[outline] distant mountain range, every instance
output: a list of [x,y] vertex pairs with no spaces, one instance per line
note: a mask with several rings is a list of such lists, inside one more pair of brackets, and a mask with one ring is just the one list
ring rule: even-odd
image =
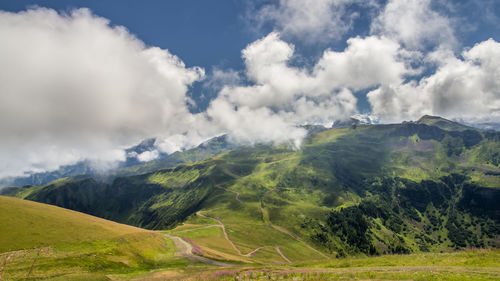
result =
[[88,161],[81,161],[75,164],[63,166],[54,171],[36,173],[26,176],[12,178],[8,178],[0,180],[0,187],[13,186],[36,185],[43,185],[60,178],[79,176],[91,176],[110,179],[116,176],[131,175],[153,171],[157,169],[173,167],[182,164],[202,160],[228,150],[235,148],[234,144],[228,142],[226,136],[220,136],[209,140],[201,144],[194,148],[184,151],[180,151],[169,154],[160,152],[155,160],[144,162],[139,161],[137,156],[145,152],[150,152],[156,150],[154,138],[145,140],[137,145],[125,150],[127,156],[125,161],[120,163],[117,167],[104,173],[93,168],[92,164]]

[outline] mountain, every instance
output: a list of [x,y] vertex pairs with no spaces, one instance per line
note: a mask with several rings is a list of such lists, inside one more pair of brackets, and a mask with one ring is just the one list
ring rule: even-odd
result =
[[492,122],[485,122],[481,123],[477,123],[470,125],[481,129],[488,130],[500,131],[500,123]]
[[430,126],[435,126],[443,130],[450,131],[457,131],[474,130],[474,128],[469,126],[464,125],[460,123],[448,120],[438,116],[436,116],[425,115],[422,117],[417,121],[414,123],[420,124],[424,124]]
[[79,178],[86,177],[93,177],[110,180],[117,176],[132,175],[149,172],[159,169],[173,167],[183,164],[202,160],[218,154],[222,152],[230,150],[237,146],[229,142],[224,134],[223,136],[215,137],[189,150],[175,152],[169,155],[165,153],[160,153],[157,159],[151,161],[143,162],[138,160],[137,155],[155,150],[155,138],[147,139],[136,145],[125,150],[127,157],[125,161],[119,164],[117,168],[104,173],[95,169],[90,161],[81,161],[73,165],[65,165],[54,171],[33,174],[28,176],[12,178],[0,179],[0,188],[10,186],[10,190],[13,186],[42,185],[61,178],[78,176]]
[[[416,122],[386,125],[359,125],[327,130],[308,136],[299,150],[285,146],[257,145],[253,147],[240,147],[204,160],[138,175],[119,177],[108,183],[89,178],[72,180],[63,179],[38,187],[27,187],[12,191],[10,195],[69,208],[116,221],[151,229],[173,229],[172,234],[182,230],[183,235],[208,250],[206,255],[233,260],[282,262],[308,260],[321,257],[363,254],[374,255],[389,253],[437,252],[467,247],[499,247],[500,237],[500,133],[475,129],[440,118],[427,116]],[[212,223],[222,227],[207,231]],[[194,227],[192,232],[184,232],[187,226]],[[266,249],[272,245],[277,249]]]
[[124,176],[137,175],[155,171],[160,169],[176,167],[180,165],[204,160],[208,158],[236,148],[240,145],[229,141],[227,135],[223,135],[221,136],[215,137],[201,144],[194,148],[188,150],[175,152],[165,157],[135,165],[122,168],[112,172],[110,174],[114,176]]

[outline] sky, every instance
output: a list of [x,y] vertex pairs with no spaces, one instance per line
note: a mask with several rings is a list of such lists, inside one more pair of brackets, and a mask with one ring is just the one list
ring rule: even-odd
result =
[[232,141],[245,144],[264,143],[285,143],[298,148],[307,132],[298,125],[309,124],[331,125],[333,121],[356,117],[380,123],[390,123],[417,119],[426,113],[469,123],[500,122],[500,2],[493,0],[321,0],[121,1],[51,1],[0,0],[0,125],[0,178],[53,170],[83,160],[89,160],[99,169],[109,169],[126,158],[124,149],[147,138],[156,137],[156,150],[136,157],[142,161],[152,160],[162,152],[168,153],[192,147],[213,136],[227,133]]

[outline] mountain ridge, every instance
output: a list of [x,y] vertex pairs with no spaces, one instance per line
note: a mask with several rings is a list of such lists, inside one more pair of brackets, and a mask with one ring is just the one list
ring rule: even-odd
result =
[[[285,145],[274,146],[264,145],[237,148],[201,161],[133,176],[118,177],[108,183],[86,178],[77,180],[65,179],[39,187],[28,187],[11,195],[79,210],[104,218],[151,229],[172,229],[184,223],[197,225],[201,219],[197,214],[200,210],[210,217],[216,217],[232,231],[233,243],[239,247],[256,248],[282,241],[279,247],[289,259],[301,259],[293,254],[293,248],[309,253],[300,240],[329,255],[343,256],[361,253],[372,255],[388,253],[404,253],[448,250],[466,247],[498,247],[500,228],[500,208],[495,202],[500,201],[500,133],[469,128],[456,131],[416,122],[407,122],[401,124],[379,125],[359,125],[321,131],[306,138],[301,149],[295,150]],[[210,243],[195,237],[186,236],[197,243]],[[274,258],[279,261],[280,257],[273,253]],[[269,225],[277,226],[270,230]]]

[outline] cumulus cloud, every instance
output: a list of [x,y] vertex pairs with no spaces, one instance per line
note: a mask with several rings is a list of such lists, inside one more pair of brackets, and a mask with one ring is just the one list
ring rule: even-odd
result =
[[351,27],[353,21],[358,15],[357,13],[347,9],[348,5],[356,4],[373,5],[372,1],[346,0],[279,0],[278,2],[261,7],[254,16],[255,20],[262,25],[263,24],[270,23],[274,25],[275,29],[284,35],[301,39],[308,43],[322,42],[340,39]]
[[49,170],[84,159],[90,159],[102,165],[126,158],[121,147],[135,143],[146,137],[179,133],[198,117],[191,115],[186,106],[186,93],[190,84],[204,76],[204,71],[199,68],[187,68],[180,59],[163,49],[146,46],[122,27],[110,27],[109,20],[93,15],[88,9],[77,9],[68,14],[60,14],[51,9],[37,8],[18,13],[0,12],[0,36],[4,43],[0,45],[0,129],[2,136],[0,143],[0,177],[24,174],[24,172]]
[[379,88],[369,93],[368,98],[373,110],[373,114],[383,121],[388,122],[406,120],[415,120],[423,114],[430,114],[443,116],[449,118],[463,120],[470,122],[489,121],[500,122],[500,64],[500,44],[492,39],[477,44],[470,49],[463,52],[461,59],[449,53],[439,56],[439,66],[435,73],[418,81],[388,86]]
[[412,49],[422,49],[430,46],[433,47],[444,45],[448,47],[456,45],[456,40],[451,19],[433,10],[431,6],[431,0],[390,0],[377,18],[372,22],[371,29],[373,34],[383,35],[402,43],[406,47]]
[[302,129],[297,128],[296,124],[319,124],[330,125],[334,120],[345,119],[357,112],[357,100],[351,91],[377,86],[382,84],[401,83],[406,75],[412,75],[414,71],[405,64],[410,54],[401,49],[397,43],[382,37],[372,36],[364,38],[353,38],[349,40],[347,48],[341,52],[326,50],[316,64],[311,68],[290,66],[288,63],[294,55],[294,46],[282,40],[278,32],[273,32],[249,45],[241,52],[246,68],[246,75],[253,84],[245,86],[227,86],[222,89],[218,96],[211,104],[207,112],[211,120],[220,127],[228,130],[235,138],[245,141],[283,141],[287,138],[293,138],[298,144],[305,133]]
[[405,66],[407,53],[399,48],[398,44],[384,38],[374,36],[363,38],[349,38],[347,48],[341,52],[326,50],[312,69],[293,67],[287,64],[294,52],[294,46],[281,40],[278,33],[274,32],[261,39],[254,42],[242,51],[247,71],[247,75],[255,84],[251,86],[239,87],[227,87],[222,90],[220,96],[225,97],[232,102],[238,105],[244,105],[254,108],[265,106],[271,106],[277,108],[286,108],[300,96],[306,96],[310,98],[318,98],[334,96],[339,89],[346,88],[357,90],[374,86],[385,83],[399,83],[405,75],[409,75],[414,72]]
[[448,118],[470,122],[500,122],[500,87],[499,43],[491,39],[480,43],[469,49],[465,49],[461,54],[456,55],[458,43],[454,34],[453,25],[454,19],[443,15],[432,9],[432,0],[390,0],[378,17],[372,22],[371,29],[372,34],[378,34],[401,44],[403,48],[411,50],[418,57],[414,61],[422,68],[426,68],[431,74],[424,76],[417,76],[410,80],[402,83],[385,83],[376,89],[368,93],[367,97],[372,109],[372,117],[376,118],[383,122],[399,122],[405,120],[415,120],[425,114],[439,115]]
[[362,38],[358,37],[347,39],[348,47],[342,52],[326,51],[315,68],[315,72],[323,84],[337,87],[342,86],[348,87],[357,90],[372,87],[381,84],[392,84],[399,83],[403,80],[405,76],[418,74],[418,70],[412,69],[410,64],[414,59],[419,57],[418,53],[409,52],[401,48],[399,44],[384,37],[372,36]]

